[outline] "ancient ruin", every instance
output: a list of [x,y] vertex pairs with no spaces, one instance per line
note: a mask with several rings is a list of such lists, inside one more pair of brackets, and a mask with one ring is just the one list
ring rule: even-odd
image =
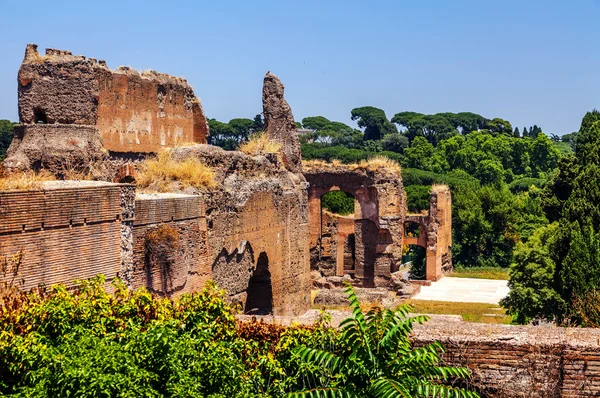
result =
[[[153,72],[139,73],[128,68],[111,71],[104,62],[58,50],[47,50],[45,56],[39,56],[35,45],[28,45],[19,76],[19,99],[20,123],[4,163],[8,170],[47,169],[59,175],[68,166],[95,162],[98,168],[113,169],[103,175],[107,181],[49,182],[34,191],[8,191],[0,193],[0,242],[4,253],[24,253],[18,276],[23,289],[42,284],[67,283],[101,274],[122,279],[133,288],[144,286],[157,294],[172,295],[199,290],[212,278],[249,312],[272,312],[276,314],[300,314],[310,306],[308,239],[307,184],[299,169],[300,149],[295,129],[285,124],[285,120],[294,120],[289,107],[283,98],[283,85],[272,73],[265,76],[264,109],[267,131],[284,144],[284,156],[250,156],[240,152],[229,152],[206,144],[207,124],[200,104],[189,85],[184,80]],[[182,160],[192,155],[214,169],[217,189],[145,194],[136,191],[135,185],[111,183],[120,174],[133,180],[135,161],[162,148],[179,145],[172,150],[171,157]]]
[[[33,190],[0,191],[0,250],[3,255],[21,254],[20,268],[0,275],[2,279],[26,289],[41,285],[68,284],[103,273],[110,280],[118,276],[131,288],[144,287],[156,294],[171,296],[200,290],[208,280],[214,280],[247,314],[301,315],[310,307],[312,283],[337,285],[344,280],[369,290],[393,288],[405,245],[423,246],[426,254],[426,280],[436,281],[451,267],[451,192],[446,186],[433,186],[428,213],[408,214],[400,170],[389,165],[302,163],[299,142],[290,106],[284,99],[284,86],[274,74],[266,73],[263,90],[263,111],[268,137],[282,145],[281,152],[252,156],[207,145],[208,125],[199,101],[185,80],[154,72],[139,73],[124,66],[110,71],[105,62],[49,48],[42,57],[34,45],[28,45],[18,77],[20,122],[3,166],[10,171],[47,169],[61,177],[68,168],[94,164],[100,172],[94,181],[50,181]],[[416,329],[416,345],[439,339],[447,345],[446,361],[472,368],[476,385],[491,396],[597,396],[600,390],[598,332],[566,329],[476,325],[443,318]],[[134,183],[138,161],[166,147],[174,147],[170,153],[174,160],[197,159],[215,171],[215,188],[159,193],[140,192]],[[338,189],[354,197],[354,214],[343,216],[325,211],[321,205],[322,196]]]
[[[69,282],[99,274],[123,279],[131,288],[144,287],[157,294],[172,295],[199,290],[211,278],[248,312],[272,312],[276,314],[298,314],[310,307],[310,258],[321,263],[334,255],[335,271],[330,276],[348,274],[359,287],[387,286],[401,259],[406,208],[406,199],[399,170],[385,167],[374,170],[338,166],[324,170],[302,167],[300,145],[291,108],[284,98],[284,86],[272,72],[265,75],[262,97],[266,134],[281,146],[281,155],[252,156],[236,151],[226,151],[206,144],[207,124],[200,102],[185,80],[154,72],[139,73],[123,66],[112,72],[104,62],[49,48],[42,57],[34,45],[28,45],[18,78],[20,124],[3,165],[9,170],[47,169],[60,176],[67,168],[90,163],[105,171],[98,179],[107,181],[48,182],[40,190],[0,192],[2,248],[5,253],[24,252],[20,274],[23,288]],[[165,147],[174,147],[169,154],[177,161],[192,157],[215,170],[216,187],[167,193],[141,193],[132,185],[113,182],[134,182],[137,161]],[[434,281],[442,276],[442,263],[450,263],[450,192],[441,190],[433,192],[431,213],[418,219],[427,232],[428,274]],[[319,197],[334,189],[343,189],[357,198],[354,218],[332,218],[337,233],[326,239]],[[344,244],[351,264],[344,266]]]
[[[426,279],[432,281],[440,279],[445,271],[451,269],[451,194],[447,186],[435,186],[432,191],[429,214],[407,215],[405,194],[399,170],[383,166],[378,168],[325,164],[317,162],[305,167],[304,174],[309,184],[309,210],[311,266],[325,277],[351,275],[365,287],[388,286],[391,274],[399,270],[403,246],[412,244],[421,246],[426,249]],[[321,196],[333,190],[342,190],[355,198],[354,215],[344,217],[322,211]],[[416,223],[421,232],[418,238],[406,236],[405,223]]]
[[105,157],[106,152],[135,154],[156,152],[159,148],[184,143],[205,143],[208,132],[207,121],[200,103],[186,80],[153,71],[138,72],[128,67],[120,67],[115,70],[109,69],[104,61],[73,55],[68,51],[47,49],[44,57],[40,55],[35,44],[31,44],[26,47],[25,57],[18,73],[19,125],[16,131],[14,140],[4,165],[10,169],[48,168],[52,169],[99,161]]

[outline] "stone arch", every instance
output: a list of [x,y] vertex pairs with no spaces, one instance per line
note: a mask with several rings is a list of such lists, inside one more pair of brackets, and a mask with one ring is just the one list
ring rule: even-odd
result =
[[272,313],[273,309],[273,291],[271,278],[271,274],[269,268],[269,260],[266,252],[261,252],[258,257],[256,265],[248,284],[247,295],[244,312],[248,314],[259,314],[263,315]]

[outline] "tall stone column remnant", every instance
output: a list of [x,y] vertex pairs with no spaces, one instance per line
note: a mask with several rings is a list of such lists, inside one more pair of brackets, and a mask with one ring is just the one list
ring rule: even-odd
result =
[[299,173],[302,171],[301,158],[301,149],[295,122],[290,106],[284,98],[284,87],[279,78],[270,72],[265,75],[264,79],[262,100],[263,102],[263,112],[265,124],[265,130],[269,137],[282,145],[283,159],[286,169],[294,173]]

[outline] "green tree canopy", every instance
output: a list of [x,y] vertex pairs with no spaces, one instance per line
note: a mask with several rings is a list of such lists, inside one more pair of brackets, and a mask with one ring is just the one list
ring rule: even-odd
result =
[[387,118],[383,110],[370,106],[363,106],[365,107],[354,108],[351,112],[351,116],[352,120],[356,120],[359,127],[364,129],[364,140],[379,140],[386,134],[396,133],[397,131],[396,127]]
[[306,117],[302,120],[302,124],[303,128],[318,130],[322,129],[326,126],[331,123],[330,120],[322,116],[312,116],[310,117]]
[[0,120],[0,159],[3,158],[12,140],[13,136],[13,129],[16,124],[7,120]]

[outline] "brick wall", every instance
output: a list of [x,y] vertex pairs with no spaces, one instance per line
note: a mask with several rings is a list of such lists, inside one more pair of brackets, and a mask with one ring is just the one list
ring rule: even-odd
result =
[[[206,238],[207,234],[203,203],[199,196],[176,194],[138,194],[135,203],[135,219],[133,227],[133,288],[147,287],[150,291],[167,295],[186,293],[201,290],[204,285],[211,277],[211,272],[208,257]],[[167,257],[166,261],[156,261],[148,251],[148,233],[155,231],[161,226],[170,228],[177,237],[177,242],[172,246],[165,248]]]
[[416,328],[414,338],[417,346],[436,340],[443,343],[446,349],[443,359],[450,364],[465,366],[471,369],[473,377],[472,383],[487,397],[581,397],[600,396],[600,330],[596,329],[500,325],[461,322],[453,317],[434,317],[430,321]]
[[27,45],[26,54],[18,74],[19,115],[21,124],[29,125],[41,122],[45,124],[65,124],[86,125],[95,127],[106,149],[116,152],[156,152],[159,148],[187,142],[205,143],[208,132],[208,125],[201,104],[185,79],[151,71],[140,73],[128,67],[120,67],[115,70],[108,69],[105,62],[83,56],[72,55],[69,51],[48,49],[43,57],[38,53],[36,45]]
[[22,288],[27,289],[41,284],[48,285],[59,283],[71,284],[73,280],[90,278],[101,273],[110,278],[117,276],[121,269],[120,254],[121,236],[120,231],[122,214],[121,206],[123,186],[116,184],[87,182],[70,184],[66,183],[53,182],[46,184],[46,188],[33,191],[10,191],[0,192],[0,241],[1,249],[7,256],[22,251],[23,259],[17,280],[22,281]]

